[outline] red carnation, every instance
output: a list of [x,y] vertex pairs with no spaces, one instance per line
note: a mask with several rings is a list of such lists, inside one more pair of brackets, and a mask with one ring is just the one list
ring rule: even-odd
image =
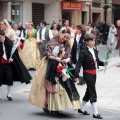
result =
[[62,70],[66,67],[64,66],[58,66],[56,71],[58,74],[62,74]]
[[24,44],[21,43],[20,45],[20,49],[23,49],[24,45]]

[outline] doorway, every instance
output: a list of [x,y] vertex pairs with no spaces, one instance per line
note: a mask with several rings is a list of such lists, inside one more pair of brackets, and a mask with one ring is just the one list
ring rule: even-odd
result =
[[82,23],[83,25],[87,25],[87,12],[86,11],[82,11]]
[[63,10],[62,13],[62,23],[63,25],[65,20],[69,20],[69,25],[71,25],[71,11],[65,10]]
[[101,14],[99,13],[93,13],[92,16],[92,23],[96,24],[100,22],[101,20]]

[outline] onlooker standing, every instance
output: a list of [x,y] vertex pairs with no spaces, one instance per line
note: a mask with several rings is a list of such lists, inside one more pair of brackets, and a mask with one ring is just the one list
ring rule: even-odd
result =
[[16,36],[19,37],[20,37],[21,32],[20,31],[19,29],[18,31],[18,25],[16,24],[13,25],[13,29],[14,31]]
[[95,27],[97,26],[93,26],[93,30],[90,32],[96,37],[95,40],[95,46],[97,50],[98,52],[99,50],[98,45],[99,47],[100,34],[99,30]]
[[26,35],[25,30],[25,29],[22,25],[22,23],[18,23],[18,30],[20,30],[20,36],[22,37],[21,42],[22,43],[24,43],[24,39]]
[[115,49],[116,45],[116,40],[117,28],[116,30],[115,25],[112,25],[109,31],[109,33],[107,43],[107,48],[110,48]]
[[53,23],[51,27],[52,32],[53,36],[56,36],[58,34],[57,25],[56,23]]
[[[120,20],[118,20],[117,23],[118,28],[117,29],[117,40],[118,38],[116,49],[118,49],[119,53],[119,57],[120,55]],[[120,67],[120,65],[119,65],[115,67]]]
[[59,32],[62,27],[62,21],[60,19],[59,22],[57,26],[57,29]]
[[[84,41],[84,35],[86,31],[85,26],[83,25],[77,25],[76,28],[76,33],[78,34],[76,34],[72,48],[71,55],[71,60],[74,65],[76,65],[76,63],[80,54],[80,51],[86,47]],[[81,69],[80,76],[80,80],[78,84],[78,85],[82,85],[86,83],[85,82],[83,79],[83,73]]]

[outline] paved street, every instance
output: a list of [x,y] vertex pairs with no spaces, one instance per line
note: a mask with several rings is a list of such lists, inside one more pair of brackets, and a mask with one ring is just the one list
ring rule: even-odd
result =
[[[92,109],[89,102],[87,105],[85,109],[91,113],[90,116],[86,116],[78,114],[77,111],[69,110],[64,111],[67,115],[67,117],[63,118],[59,118],[50,116],[45,114],[42,110],[42,109],[36,107],[28,103],[28,98],[30,87],[32,85],[19,84],[21,83],[15,82],[13,90],[13,96],[14,100],[12,102],[8,101],[7,102],[6,93],[6,86],[3,86],[2,89],[2,99],[0,102],[0,120],[23,120],[21,119],[28,120],[44,120],[49,119],[47,120],[60,119],[68,120],[66,119],[75,120],[92,120]],[[116,51],[115,50],[110,60],[110,62],[105,73],[104,72],[104,67],[100,67],[100,68],[98,71],[97,83],[96,84],[98,96],[98,100],[97,104],[99,112],[104,118],[104,120],[120,120],[120,68],[114,67],[119,64],[120,60]],[[82,100],[86,87],[86,85],[84,85],[80,86],[76,85],[80,94]],[[103,57],[106,52],[106,46],[104,46],[100,45],[100,50],[99,55],[102,60],[103,60],[104,57]],[[34,76],[35,72],[36,71],[30,71],[31,75]]]

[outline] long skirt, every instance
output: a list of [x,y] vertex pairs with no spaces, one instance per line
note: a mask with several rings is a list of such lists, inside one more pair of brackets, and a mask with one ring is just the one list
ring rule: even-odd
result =
[[46,58],[43,58],[40,62],[37,69],[36,70],[35,77],[34,77],[30,91],[29,98],[29,103],[30,103],[40,108],[45,108],[46,106],[46,95],[45,82],[45,78],[47,69],[48,61]]
[[66,91],[59,82],[58,80],[57,83],[57,84],[53,86],[53,89],[55,89],[59,92],[54,93],[50,93],[48,101],[48,110],[53,111],[61,111],[67,109],[71,109],[75,110],[80,108],[81,106],[80,100],[72,101],[70,101],[70,97],[69,99],[68,95]]
[[37,43],[36,45],[33,41],[29,40],[26,40],[24,44],[23,50],[21,52],[21,58],[23,62],[26,67],[26,68],[30,69],[28,68],[32,68],[36,69],[40,61],[40,54],[39,49],[37,45]]

